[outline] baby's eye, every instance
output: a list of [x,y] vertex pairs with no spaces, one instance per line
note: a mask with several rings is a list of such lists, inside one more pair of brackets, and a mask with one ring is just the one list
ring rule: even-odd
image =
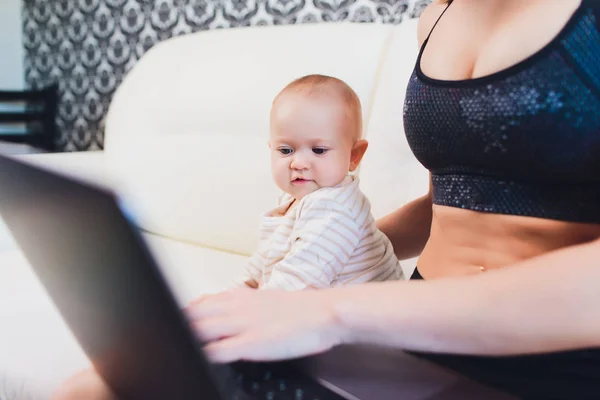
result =
[[283,155],[288,155],[292,153],[292,149],[287,147],[282,147],[277,150]]
[[329,149],[323,148],[313,148],[312,150],[315,154],[320,155],[325,154],[328,150]]

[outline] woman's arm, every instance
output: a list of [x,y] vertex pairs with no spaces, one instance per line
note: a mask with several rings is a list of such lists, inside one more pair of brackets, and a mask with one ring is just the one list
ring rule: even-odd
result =
[[516,265],[467,277],[422,281],[376,283],[336,289],[289,292],[240,290],[202,297],[189,307],[188,311],[200,336],[209,342],[206,348],[215,361],[226,362],[240,359],[257,360],[274,360],[320,353],[342,343],[367,342],[414,350],[481,355],[507,355],[555,351],[600,346],[600,241],[552,252]]
[[546,254],[512,266],[471,276],[400,284],[367,285],[330,293],[330,303],[343,333],[348,341],[373,342],[411,350],[486,355],[504,355],[534,353],[600,346],[600,240]]
[[377,226],[390,240],[393,246],[395,254],[399,260],[407,259],[418,256],[422,251],[429,237],[432,219],[432,203],[431,184],[429,191],[426,195],[416,199],[390,214],[377,221]]

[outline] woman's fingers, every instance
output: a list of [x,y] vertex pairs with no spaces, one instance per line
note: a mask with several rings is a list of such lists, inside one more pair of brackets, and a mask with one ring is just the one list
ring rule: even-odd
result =
[[200,339],[207,342],[214,341],[235,335],[241,332],[244,328],[245,324],[244,323],[243,318],[214,317],[202,319],[196,319],[192,321],[192,327]]
[[[305,332],[298,331],[295,333],[284,332],[280,335],[265,335],[264,332],[243,332],[217,341],[213,341],[206,345],[204,349],[208,356],[213,362],[222,363],[227,363],[240,360],[251,361],[274,361],[288,359],[317,354],[326,351],[333,346],[320,343],[312,334],[309,327],[309,331]],[[274,330],[271,333],[278,331]]]
[[201,295],[189,303],[188,307],[196,305],[200,303],[206,299],[212,296],[214,296],[214,294],[203,294]]
[[282,342],[287,344],[287,348],[281,346],[281,342],[275,344],[275,338],[258,331],[248,331],[207,344],[204,349],[208,356],[213,362],[222,363],[227,363],[241,360],[250,361],[273,361],[291,358],[295,355],[285,350],[290,350],[295,347],[293,342],[284,338]]
[[258,291],[250,289],[238,289],[215,295],[205,296],[191,305],[188,310],[188,316],[193,328],[206,344],[205,348],[210,358],[217,362],[229,362],[239,360],[260,361],[270,361],[314,354],[325,351],[340,342],[339,332],[335,329],[335,320],[323,293],[316,291],[288,292],[278,291]]
[[[259,359],[251,356],[253,352],[252,350],[255,345],[253,340],[247,335],[240,335],[218,341],[214,341],[208,344],[204,348],[204,350],[211,361],[218,363],[228,363],[240,360],[255,361]],[[263,356],[262,361],[268,361]]]
[[188,317],[192,319],[200,319],[217,315],[222,315],[230,306],[229,302],[241,293],[249,289],[233,289],[235,290],[214,294],[208,294],[199,296],[196,300],[192,301],[184,310]]

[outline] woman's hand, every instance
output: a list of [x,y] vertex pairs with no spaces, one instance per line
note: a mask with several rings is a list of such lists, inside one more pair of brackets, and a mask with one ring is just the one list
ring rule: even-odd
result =
[[202,340],[206,342],[205,350],[213,361],[223,363],[239,360],[266,361],[293,358],[321,353],[343,342],[343,330],[336,323],[332,305],[328,299],[331,295],[330,291],[308,290],[291,292],[275,290],[258,291],[246,288],[239,288],[218,294],[202,296],[185,309],[194,329]]

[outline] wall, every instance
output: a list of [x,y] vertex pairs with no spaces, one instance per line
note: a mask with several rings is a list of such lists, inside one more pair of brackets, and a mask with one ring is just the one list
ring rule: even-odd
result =
[[36,88],[57,80],[60,85],[61,99],[57,121],[61,135],[57,147],[66,150],[85,150],[103,148],[103,121],[113,94],[125,75],[142,55],[157,42],[179,35],[207,29],[262,25],[324,22],[345,20],[358,22],[400,23],[404,18],[415,18],[430,0],[143,0],[52,0],[25,0],[24,19],[25,72],[27,85]]
[[24,88],[24,78],[23,59],[24,55],[23,48],[21,17],[21,0],[0,0],[0,90],[20,90]]

